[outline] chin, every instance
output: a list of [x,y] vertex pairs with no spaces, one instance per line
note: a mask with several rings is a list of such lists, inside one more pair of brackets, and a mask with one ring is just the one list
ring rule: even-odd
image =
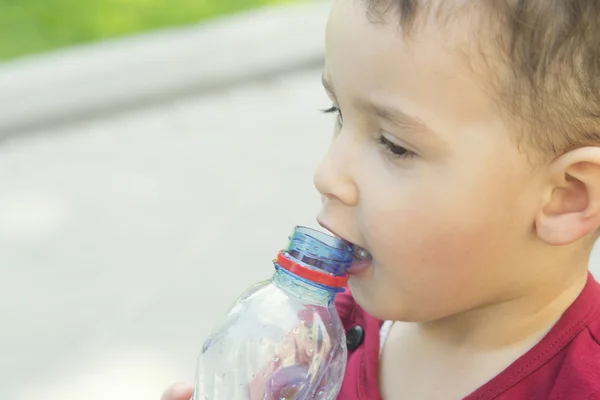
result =
[[390,301],[381,290],[377,290],[374,286],[368,285],[358,277],[351,277],[349,281],[350,290],[357,303],[368,313],[376,318],[383,320],[388,320],[419,323],[422,322],[428,322],[434,319],[431,312],[413,307],[420,302],[407,299],[397,299]]

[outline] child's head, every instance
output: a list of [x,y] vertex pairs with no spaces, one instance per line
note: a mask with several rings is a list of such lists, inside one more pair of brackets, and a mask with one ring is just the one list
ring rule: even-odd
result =
[[500,1],[336,0],[327,27],[324,85],[340,113],[334,140],[314,179],[324,199],[320,220],[339,235],[372,252],[373,265],[349,280],[355,297],[366,310],[381,318],[426,321],[533,294],[555,293],[574,280],[584,277],[595,232],[600,223],[600,147],[600,103],[600,7],[595,0],[512,0]]

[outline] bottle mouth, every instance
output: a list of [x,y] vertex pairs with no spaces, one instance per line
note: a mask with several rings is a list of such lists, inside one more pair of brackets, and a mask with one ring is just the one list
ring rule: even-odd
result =
[[341,259],[345,259],[348,255],[351,259],[353,249],[352,244],[344,240],[326,233],[310,228],[302,226],[297,226],[289,238],[291,242],[297,241],[301,241],[305,243],[319,245],[329,249],[330,253],[338,255]]
[[280,253],[275,261],[278,266],[290,272],[310,281],[327,286],[339,288],[346,285],[348,277],[347,271],[353,260],[353,246],[344,240],[304,226],[297,226],[290,237],[287,248]]
[[339,276],[344,276],[353,259],[353,246],[344,240],[313,229],[301,226],[297,226],[290,237],[286,252],[291,257],[311,267]]

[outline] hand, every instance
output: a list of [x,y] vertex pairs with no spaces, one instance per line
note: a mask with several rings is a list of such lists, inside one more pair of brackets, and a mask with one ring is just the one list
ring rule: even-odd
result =
[[182,383],[178,383],[180,384],[175,384],[169,387],[163,394],[160,400],[190,400],[192,396],[193,392],[193,388],[189,385]]

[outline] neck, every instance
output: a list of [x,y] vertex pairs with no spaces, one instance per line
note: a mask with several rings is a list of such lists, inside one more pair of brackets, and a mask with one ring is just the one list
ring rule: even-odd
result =
[[[384,386],[390,382],[395,389],[401,387],[406,391],[412,386],[414,394],[410,398],[432,398],[431,389],[441,399],[454,398],[463,398],[496,376],[543,339],[579,295],[587,282],[587,269],[580,265],[573,265],[566,279],[560,279],[546,274],[533,285],[537,290],[522,290],[522,295],[433,321],[422,323],[404,323],[394,324],[384,348],[382,359],[382,371],[395,371],[381,381]],[[408,377],[404,382],[398,378],[404,375]],[[435,382],[435,389],[431,388],[431,382]]]
[[587,279],[587,268],[563,281],[506,301],[485,306],[438,320],[419,324],[419,331],[422,339],[461,350],[486,351],[522,345],[532,341],[538,342],[554,325],[560,318],[564,312],[577,298],[585,286]]

